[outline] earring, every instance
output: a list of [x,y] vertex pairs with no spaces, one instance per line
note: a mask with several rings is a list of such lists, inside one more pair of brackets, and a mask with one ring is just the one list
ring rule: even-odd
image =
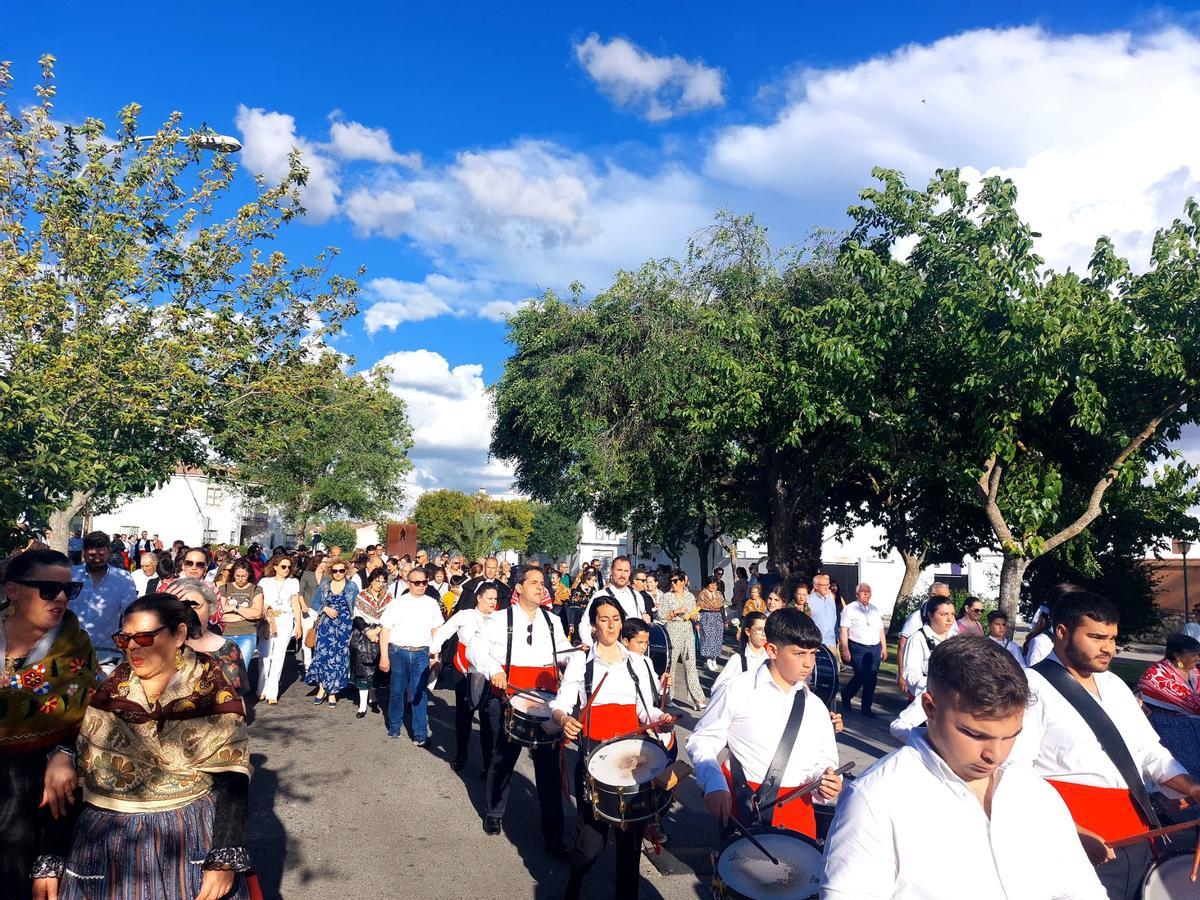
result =
[[182,670],[184,663],[184,656],[182,651],[182,647],[176,649],[177,651],[175,661],[175,668],[178,670]]

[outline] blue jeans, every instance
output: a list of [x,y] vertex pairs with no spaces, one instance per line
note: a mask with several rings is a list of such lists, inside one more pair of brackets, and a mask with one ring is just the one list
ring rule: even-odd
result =
[[248,673],[257,645],[257,637],[256,633],[251,633],[247,634],[237,634],[227,635],[228,639],[232,640],[237,646],[241,654],[244,667]]
[[881,644],[867,645],[848,640],[854,674],[841,693],[842,706],[848,711],[850,707],[850,700],[862,689],[862,712],[870,712],[873,702],[881,658]]
[[410,650],[389,644],[388,650],[390,666],[390,692],[387,721],[388,735],[398,736],[403,729],[405,708],[411,705],[411,729],[413,740],[422,742],[428,739],[427,710],[428,698],[426,689],[429,675],[429,664],[430,658],[428,649]]

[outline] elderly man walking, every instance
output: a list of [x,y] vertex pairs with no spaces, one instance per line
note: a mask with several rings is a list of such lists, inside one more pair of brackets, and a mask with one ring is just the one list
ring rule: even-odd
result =
[[841,697],[843,707],[849,712],[850,702],[861,687],[862,693],[861,710],[866,718],[875,718],[872,707],[880,663],[887,659],[887,644],[881,613],[871,602],[871,587],[865,583],[859,583],[856,592],[857,602],[847,606],[842,613],[839,631],[842,659],[853,666],[854,674],[843,690]]

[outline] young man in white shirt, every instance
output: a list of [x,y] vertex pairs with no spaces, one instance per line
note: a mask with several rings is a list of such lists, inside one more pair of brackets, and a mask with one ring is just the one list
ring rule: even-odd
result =
[[989,638],[1004,648],[1023,669],[1025,666],[1025,660],[1021,649],[1009,635],[1007,615],[1001,610],[996,610],[988,614],[987,621]]
[[[1030,699],[1029,687],[1016,661],[994,642],[979,636],[963,636],[936,646],[930,659],[927,688],[920,699],[929,727],[911,732],[906,746],[884,757],[848,788],[840,801],[826,844],[821,897],[831,900],[927,900],[966,896],[976,900],[1104,900],[1106,895],[1078,839],[1069,812],[1053,788],[1011,755]],[[953,836],[953,851],[936,835]]]
[[[1119,612],[1104,596],[1076,589],[1062,594],[1052,607],[1053,654],[1025,672],[1039,702],[1031,708],[1021,746],[1033,753],[1033,769],[1053,786],[1064,799],[1110,899],[1129,900],[1139,895],[1152,858],[1151,844],[1144,841],[1114,849],[1108,844],[1148,831],[1159,824],[1146,788],[1200,804],[1200,786],[1162,745],[1128,685],[1108,669],[1116,655]],[[1094,730],[1080,709],[1092,717],[1100,732]]]
[[[631,570],[631,562],[628,556],[618,556],[612,561],[608,585],[595,592],[584,610],[581,622],[585,623],[589,621],[592,602],[600,596],[609,596],[616,600],[623,611],[626,619],[639,618],[648,623],[651,621],[646,602],[640,591],[630,585]],[[581,627],[579,636],[585,647],[592,644],[590,629],[586,627]]]
[[867,583],[859,583],[856,592],[857,602],[849,605],[843,610],[839,631],[842,661],[853,666],[854,675],[842,690],[841,700],[846,712],[850,712],[850,701],[861,688],[862,693],[861,708],[863,715],[868,718],[875,718],[872,707],[880,663],[888,658],[886,636],[880,612],[871,602],[872,591]]
[[430,651],[433,635],[443,622],[440,605],[427,590],[428,577],[423,569],[413,568],[408,575],[408,593],[390,601],[380,616],[380,646],[382,650],[378,669],[385,673],[391,672],[388,711],[388,737],[398,738],[403,730],[405,706],[411,706],[412,741],[416,746],[424,747],[428,739],[428,693],[426,689],[432,671],[436,671],[437,659]]
[[[816,650],[821,644],[820,632],[810,617],[794,608],[784,608],[769,615],[766,624],[767,663],[736,677],[715,694],[686,746],[704,796],[705,808],[726,829],[730,815],[748,826],[760,818],[758,810],[795,787],[818,780],[822,799],[831,800],[841,791],[842,779],[834,771],[839,761],[833,726],[826,708],[807,688],[806,681],[816,663]],[[817,836],[811,795],[799,796],[773,806],[762,815],[763,823]],[[723,767],[718,755],[728,747],[728,761]],[[781,768],[775,762],[785,749]]]

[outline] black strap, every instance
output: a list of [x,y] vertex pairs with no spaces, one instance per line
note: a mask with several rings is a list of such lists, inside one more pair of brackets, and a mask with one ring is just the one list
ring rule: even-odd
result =
[[1152,828],[1160,827],[1159,819],[1153,808],[1140,771],[1118,729],[1096,699],[1057,661],[1046,659],[1031,667],[1036,671],[1059,692],[1083,719],[1098,740],[1102,748],[1123,778],[1134,802],[1145,823]]
[[765,777],[756,795],[757,805],[762,806],[772,803],[777,797],[783,776],[798,734],[803,719],[806,702],[806,690],[802,687],[796,690],[791,711],[779,744]]
[[584,725],[580,735],[580,757],[585,758],[590,749],[590,730],[592,687],[594,675],[594,658],[588,660],[585,665],[584,681],[586,710],[587,721]]
[[542,606],[541,610],[547,626],[552,647],[556,685],[561,683],[560,671],[558,665],[558,657],[557,642],[554,635],[553,622],[549,610]]
[[748,671],[747,648],[745,644],[743,644],[738,651],[738,655],[740,656],[743,672],[744,673]]
[[[641,701],[646,711],[648,719],[653,719],[650,706],[646,702],[642,693],[640,681],[634,670],[632,654],[626,658],[628,672],[635,687],[635,692],[637,699]],[[654,708],[657,708],[660,700],[655,679],[649,679]]]
[[507,643],[505,669],[506,677],[511,670],[511,666],[513,643],[514,611],[511,606],[507,612]]

